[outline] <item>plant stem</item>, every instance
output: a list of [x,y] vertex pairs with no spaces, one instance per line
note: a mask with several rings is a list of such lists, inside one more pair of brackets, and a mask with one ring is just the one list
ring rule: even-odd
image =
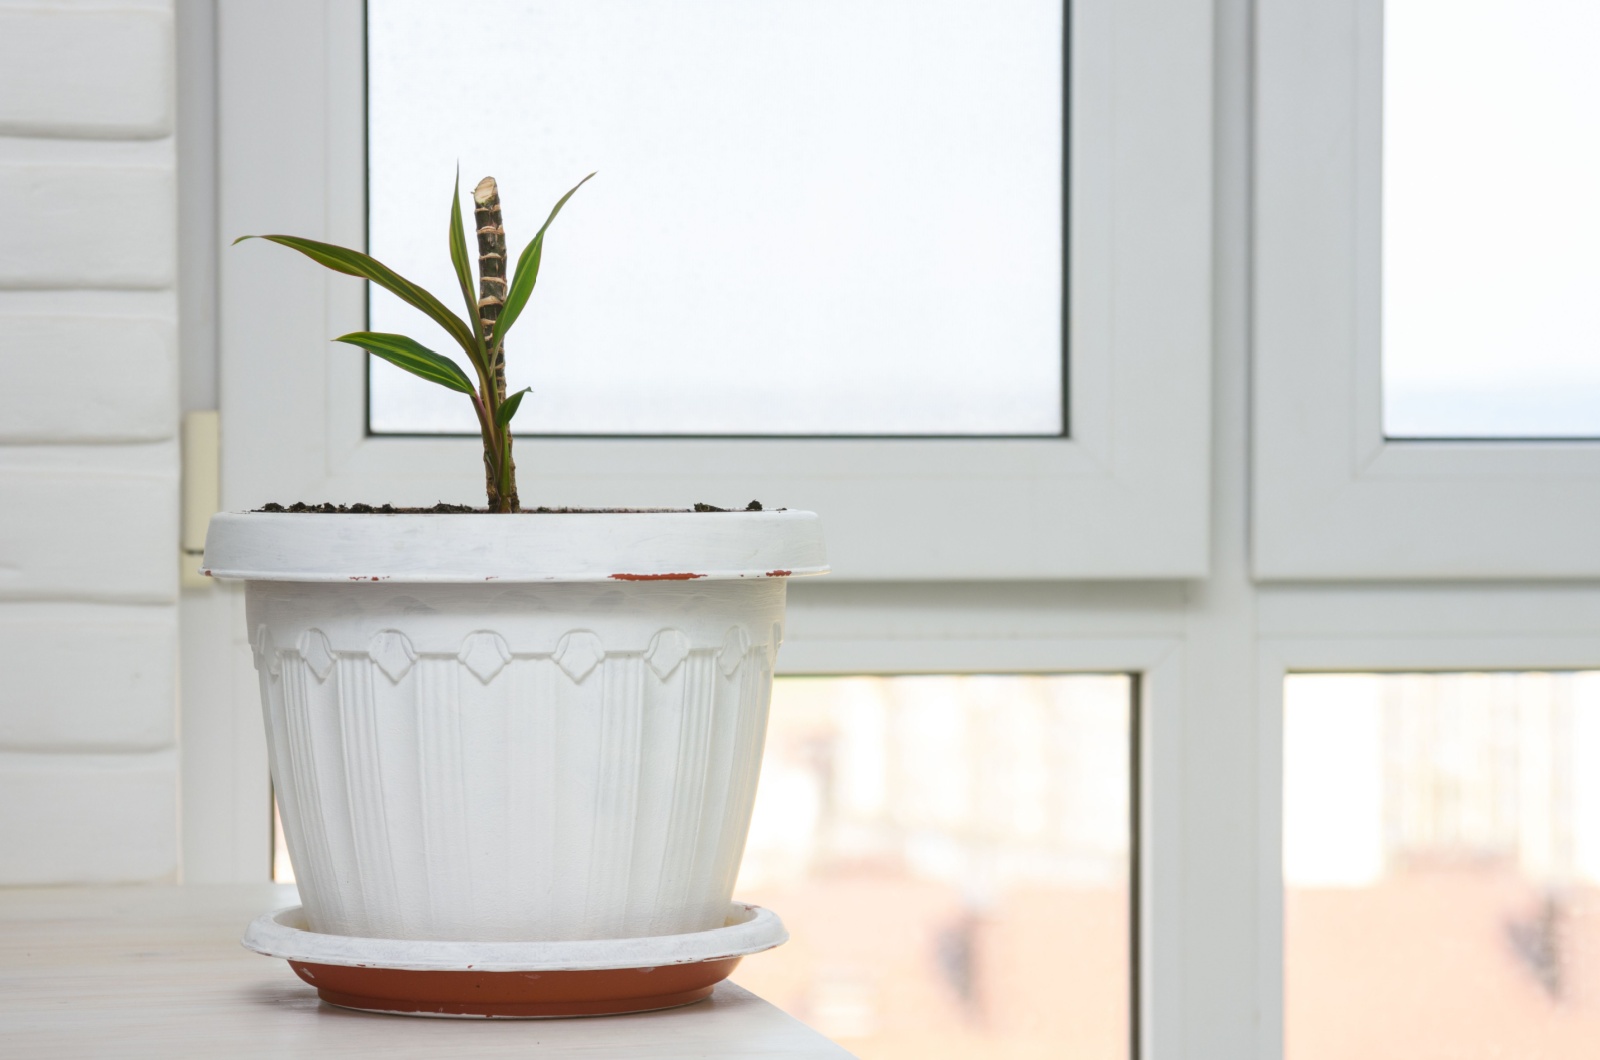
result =
[[500,495],[499,487],[501,480],[498,452],[493,446],[491,441],[494,437],[492,416],[480,395],[475,393],[470,396],[480,427],[480,432],[484,441],[484,459],[489,508],[493,511],[504,510],[497,506]]
[[[486,342],[492,337],[494,325],[503,307],[506,290],[506,249],[497,184],[493,177],[485,177],[474,189],[473,196],[479,255],[479,312]],[[489,507],[494,512],[514,512],[520,510],[515,479],[515,467],[511,454],[511,435],[509,424],[501,427],[495,423],[495,415],[507,396],[503,345],[487,350],[491,378],[485,381],[493,390],[484,394],[485,416],[484,443]]]

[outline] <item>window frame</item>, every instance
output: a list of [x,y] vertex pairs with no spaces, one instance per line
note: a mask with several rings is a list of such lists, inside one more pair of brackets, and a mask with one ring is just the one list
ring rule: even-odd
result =
[[[1268,150],[1309,114],[1337,120],[1339,93],[1354,93],[1354,68],[1296,90],[1296,65],[1338,65],[1322,51],[1353,43],[1356,21],[1336,0],[1300,6],[1279,0],[1127,0],[1076,4],[1075,62],[1115,68],[1127,51],[1150,84],[1135,116],[1171,99],[1156,85],[1172,66],[1191,91],[1176,112],[1205,141],[1204,204],[1170,203],[1166,212],[1133,219],[1153,245],[1173,211],[1184,212],[1175,257],[1104,278],[1103,306],[1120,280],[1148,289],[1181,272],[1180,320],[1132,333],[1141,342],[1184,331],[1172,349],[1113,365],[1117,400],[1134,401],[1130,387],[1196,387],[1205,408],[1173,433],[1196,444],[1171,473],[1200,500],[1168,499],[1172,533],[1200,554],[1166,568],[1086,541],[1081,525],[1050,529],[1054,549],[1079,554],[1039,569],[1068,575],[969,574],[928,561],[871,566],[825,507],[842,576],[795,581],[779,673],[1121,671],[1138,676],[1140,720],[1139,1058],[1283,1056],[1283,944],[1281,860],[1282,678],[1293,670],[1600,669],[1600,585],[1502,584],[1494,553],[1462,547],[1451,574],[1366,575],[1372,556],[1339,557],[1339,535],[1288,520],[1295,495],[1263,490],[1262,475],[1289,475],[1296,460],[1312,461],[1311,502],[1334,504],[1352,459],[1344,442],[1305,449],[1295,431],[1353,439],[1355,362],[1315,330],[1346,320],[1342,340],[1353,349],[1353,250],[1334,265],[1282,244],[1290,207],[1309,210],[1321,247],[1355,240],[1327,211],[1329,184],[1353,194],[1335,165]],[[362,296],[354,283],[340,290],[291,257],[221,250],[225,501],[233,507],[356,481],[363,465],[328,446],[335,380],[325,340]],[[325,218],[361,217],[360,204],[331,194],[328,155],[353,132],[340,114],[317,109],[330,81],[350,88],[351,71],[329,50],[327,28],[301,34],[307,22],[350,20],[351,1],[288,0],[280,5],[222,5],[219,11],[220,89],[218,243],[264,226],[333,234]],[[189,880],[265,879],[271,833],[266,756],[238,585],[186,592],[183,609],[184,872]],[[1119,128],[1121,167],[1106,177],[1143,195],[1163,185],[1139,183],[1160,132]],[[1411,517],[1396,493],[1427,497],[1428,483],[1401,483],[1343,524],[1348,535],[1382,530],[1373,520]],[[1264,498],[1273,504],[1270,578],[1305,569],[1298,584],[1259,584]],[[917,527],[918,548],[969,552],[985,539]],[[275,180],[295,209],[273,216],[246,204]],[[316,310],[270,319],[252,302],[264,295],[286,304],[303,299]],[[1295,346],[1335,360],[1332,369],[1283,363]],[[1265,421],[1268,395],[1310,425]],[[1300,321],[1317,281],[1337,296]],[[1379,437],[1376,375],[1370,376],[1369,439]],[[259,139],[286,109],[305,121]],[[1126,503],[1100,523],[1109,535],[1131,509]],[[1307,533],[1312,565],[1293,550],[1297,532]],[[297,70],[294,82],[273,81],[265,67]],[[1156,305],[1125,294],[1119,313]],[[1193,363],[1163,375],[1180,348]],[[1119,480],[1133,493],[1154,481],[1136,476]],[[1510,446],[1506,475],[1527,459]],[[1304,89],[1310,103],[1269,97]],[[1549,478],[1534,462],[1530,491]],[[365,490],[389,487],[392,480],[362,479]],[[933,572],[896,582],[895,570]],[[1206,229],[1196,252],[1193,223]]]
[[[523,493],[570,506],[682,506],[700,500],[739,504],[752,497],[825,514],[835,579],[1195,578],[1207,573],[1210,379],[1211,20],[1206,5],[1080,0],[1070,5],[1068,421],[1074,436],[1060,439],[764,439],[528,437],[518,440]],[[224,507],[252,507],[270,500],[473,501],[478,488],[476,440],[366,434],[364,361],[327,341],[364,320],[363,285],[312,269],[292,256],[250,246],[223,252],[220,267]],[[219,8],[219,224],[224,240],[245,232],[286,231],[353,245],[365,243],[363,17],[360,0]]]
[[1600,575],[1600,553],[1586,529],[1600,523],[1600,442],[1579,440],[1389,440],[1383,434],[1381,340],[1383,0],[1348,3],[1259,0],[1257,25],[1253,566],[1262,580],[1367,578],[1482,579],[1593,577]]

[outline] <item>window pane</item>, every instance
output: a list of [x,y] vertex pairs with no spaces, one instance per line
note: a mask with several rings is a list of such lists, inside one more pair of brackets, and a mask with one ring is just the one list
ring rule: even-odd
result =
[[1128,1057],[1130,1016],[1131,682],[1124,676],[793,677],[776,682],[767,747],[753,824],[736,895],[776,909],[792,932],[789,944],[743,962],[733,978],[868,1060],[1047,1057],[1070,1060]]
[[273,844],[271,869],[273,882],[280,883],[296,883],[296,878],[288,850],[277,801],[274,795],[273,802]]
[[1600,4],[1582,0],[1386,0],[1385,21],[1383,208],[1383,369],[1386,434],[1395,437],[1600,437],[1600,148]]
[[1545,1057],[1554,1060],[1592,1057],[1600,1037],[1600,673],[1535,674],[1295,675],[1286,684],[1284,729],[1285,1021],[1288,1060]]
[[[373,254],[455,305],[461,302],[445,244],[446,186],[459,160],[464,189],[488,173],[499,180],[511,253],[519,252],[560,194],[592,169],[600,172],[552,226],[537,293],[508,345],[510,387],[533,386],[517,417],[524,434],[715,434],[1056,435],[1063,432],[1063,5],[1061,0],[818,0],[754,3],[743,0],[481,0],[469,7],[418,0],[368,2],[369,242]],[[374,361],[371,379],[371,427],[378,432],[476,432],[471,406],[461,397]],[[373,329],[409,333],[434,349],[448,344],[435,326],[381,291],[370,306]]]

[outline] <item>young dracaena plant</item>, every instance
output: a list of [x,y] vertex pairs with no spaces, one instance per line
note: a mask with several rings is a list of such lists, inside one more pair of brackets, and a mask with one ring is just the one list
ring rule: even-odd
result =
[[509,285],[506,280],[506,248],[497,189],[494,179],[486,177],[473,192],[479,252],[479,283],[476,297],[462,218],[458,171],[452,198],[449,239],[450,256],[467,310],[465,319],[450,311],[438,298],[363,252],[299,237],[280,235],[240,236],[234,243],[259,237],[294,249],[329,269],[376,283],[433,319],[461,347],[477,378],[475,383],[455,362],[405,335],[361,331],[334,340],[359,347],[422,378],[469,396],[482,434],[488,506],[493,513],[520,511],[512,452],[511,422],[526,390],[506,393],[504,338],[525,307],[537,282],[546,230],[573,194],[595,174],[591,173],[560,198],[517,261]]

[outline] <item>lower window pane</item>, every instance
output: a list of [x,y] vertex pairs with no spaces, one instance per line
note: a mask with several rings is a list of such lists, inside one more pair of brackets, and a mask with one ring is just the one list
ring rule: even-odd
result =
[[883,1058],[1118,1058],[1130,1055],[1131,680],[1123,675],[788,678],[776,683],[761,785],[736,896],[774,908],[792,932],[789,944],[745,961],[733,979],[842,1043],[864,1060]]
[[1285,1023],[1288,1060],[1544,1057],[1595,1057],[1600,1036],[1600,673],[1294,675],[1286,683],[1284,729]]
[[273,843],[271,869],[273,881],[277,883],[295,883],[296,879],[293,866],[289,854],[276,798],[273,798]]

